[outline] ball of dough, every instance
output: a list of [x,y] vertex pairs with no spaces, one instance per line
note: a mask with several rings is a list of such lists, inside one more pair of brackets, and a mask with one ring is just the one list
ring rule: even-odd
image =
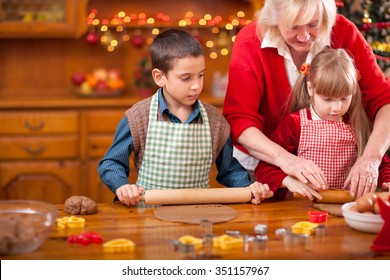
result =
[[98,207],[96,202],[90,198],[85,196],[70,196],[65,202],[64,211],[69,214],[74,215],[80,214],[83,215],[93,214],[98,212]]

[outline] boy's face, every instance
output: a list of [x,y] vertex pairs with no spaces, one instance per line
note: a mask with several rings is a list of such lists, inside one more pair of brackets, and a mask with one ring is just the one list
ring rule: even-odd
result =
[[165,98],[168,103],[174,106],[192,106],[200,95],[203,87],[205,68],[205,60],[204,56],[194,57],[190,56],[173,61],[172,69],[163,75],[164,85],[163,84]]

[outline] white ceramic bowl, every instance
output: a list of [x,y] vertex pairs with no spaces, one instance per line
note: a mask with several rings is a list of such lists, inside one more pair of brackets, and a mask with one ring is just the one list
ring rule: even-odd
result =
[[57,212],[55,205],[44,202],[25,200],[0,200],[0,255],[18,254],[30,252],[34,251],[39,248],[46,239],[52,228],[52,227],[56,220]]
[[356,205],[356,202],[350,202],[342,205],[342,213],[347,224],[349,226],[354,229],[362,232],[371,233],[378,233],[384,224],[384,220],[382,219],[381,215],[377,214],[365,214],[349,210],[352,206]]

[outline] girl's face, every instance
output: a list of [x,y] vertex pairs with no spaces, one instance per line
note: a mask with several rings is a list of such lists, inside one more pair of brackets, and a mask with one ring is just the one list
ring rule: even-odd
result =
[[162,75],[164,94],[167,103],[175,107],[185,107],[193,105],[201,93],[204,81],[205,65],[205,60],[204,56],[192,57],[184,57],[186,58],[176,59],[173,63],[172,69]]
[[313,109],[321,119],[325,120],[334,121],[342,121],[342,115],[346,114],[351,104],[352,99],[352,95],[348,95],[341,97],[328,97],[321,95],[316,94],[308,81],[308,90],[310,97],[311,95]]
[[318,11],[314,16],[310,22],[304,25],[296,25],[289,27],[278,25],[281,35],[285,41],[289,48],[292,53],[304,54],[308,52],[316,40],[320,33],[320,20]]

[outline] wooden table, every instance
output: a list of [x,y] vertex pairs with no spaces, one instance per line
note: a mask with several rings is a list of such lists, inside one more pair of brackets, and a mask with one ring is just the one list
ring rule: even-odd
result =
[[[303,243],[286,242],[283,238],[275,234],[275,230],[281,228],[290,228],[295,222],[308,220],[308,211],[313,210],[311,202],[306,200],[291,199],[283,202],[265,202],[258,206],[250,204],[234,204],[226,205],[237,210],[238,217],[228,222],[213,225],[213,233],[217,235],[223,234],[228,230],[240,231],[245,234],[254,235],[254,226],[259,223],[268,225],[268,242],[250,242],[246,249],[214,250],[213,255],[205,255],[199,251],[194,258],[201,259],[255,259],[282,260],[293,259],[300,260],[317,259],[321,260],[336,259],[390,259],[390,253],[373,253],[370,248],[376,235],[358,232],[348,227],[343,218],[330,215],[326,224],[326,234],[322,236],[313,236]],[[86,246],[67,243],[67,236],[75,233],[58,229],[56,225],[49,237],[41,247],[34,252],[20,255],[2,256],[0,258],[11,260],[22,259],[26,260],[35,259],[42,260],[65,259],[76,260],[80,259],[91,260],[122,259],[122,260],[139,259],[149,260],[156,259],[164,260],[183,259],[190,257],[174,250],[171,241],[177,239],[183,235],[192,235],[199,238],[201,234],[199,225],[176,223],[159,220],[154,216],[153,209],[139,209],[118,204],[99,204],[99,214],[82,216],[86,219],[86,227],[78,231],[93,231],[102,235],[106,241],[116,238],[125,238],[133,240],[136,245],[135,251],[131,253],[104,253],[101,244],[91,244]],[[58,217],[70,216],[63,211],[63,205],[58,205]]]

